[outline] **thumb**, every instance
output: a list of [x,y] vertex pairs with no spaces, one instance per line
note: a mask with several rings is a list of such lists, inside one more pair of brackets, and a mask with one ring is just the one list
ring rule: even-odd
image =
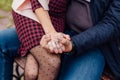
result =
[[66,46],[67,44],[68,46],[70,41],[66,39],[62,39],[61,43]]
[[49,42],[51,39],[49,36],[45,35],[43,36],[42,37],[40,41],[40,45],[41,44],[44,42]]

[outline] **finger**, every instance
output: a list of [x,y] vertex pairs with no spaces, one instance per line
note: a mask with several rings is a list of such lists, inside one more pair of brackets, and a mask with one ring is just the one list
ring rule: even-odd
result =
[[55,41],[51,41],[47,44],[49,45],[50,52],[58,54],[58,50],[54,42]]
[[56,42],[55,40],[55,46],[56,44],[55,50],[59,52],[57,53],[63,53],[65,49],[61,43],[57,40]]
[[48,46],[51,53],[54,53],[54,48],[52,46],[51,40],[49,43],[48,41]]
[[58,37],[68,39],[70,39],[70,36],[66,34],[62,33],[59,33]]
[[65,37],[61,38],[58,38],[58,41],[64,43],[68,40],[69,42],[70,40],[70,38],[66,39]]
[[56,54],[58,53],[58,51],[56,43],[54,41],[50,41],[52,42],[53,49]]
[[64,51],[64,47],[62,45],[59,49],[59,53],[62,54]]
[[64,38],[69,39],[67,40],[71,40],[70,36],[65,34],[63,34]]
[[52,38],[48,38],[44,39],[44,41],[48,43],[51,39]]
[[42,48],[46,48],[44,49],[50,50],[48,45],[44,45],[46,46],[41,46]]
[[51,40],[51,38],[46,36],[45,35],[44,40],[47,41]]
[[63,53],[62,49],[60,47],[58,50],[60,54]]
[[51,39],[51,38],[45,35],[44,35],[41,40],[40,42],[41,46],[43,43],[48,43]]
[[52,39],[49,38],[45,39],[43,41],[43,38],[40,42],[40,44],[43,48],[44,47],[48,44],[47,43]]
[[64,45],[60,44],[59,44],[61,48],[62,52],[62,54],[65,50],[65,49]]
[[46,34],[47,35],[43,35],[42,38],[43,39],[51,38],[50,37],[50,35]]
[[54,41],[51,41],[51,44],[54,49],[56,46],[56,45]]
[[61,43],[56,42],[57,50],[58,48],[58,53],[62,53],[63,52],[61,46],[60,45]]
[[67,40],[68,39],[63,39],[65,38],[61,39],[61,41],[59,41],[63,44],[66,44]]

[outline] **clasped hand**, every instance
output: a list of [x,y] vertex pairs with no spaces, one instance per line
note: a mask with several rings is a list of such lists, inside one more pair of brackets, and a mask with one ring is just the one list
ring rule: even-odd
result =
[[64,52],[70,52],[72,49],[72,45],[70,40],[70,36],[62,33],[57,32],[59,33],[56,32],[56,33],[47,34],[43,36],[40,42],[41,47],[42,47],[48,50],[52,53],[54,53],[58,54],[59,53],[60,54]]

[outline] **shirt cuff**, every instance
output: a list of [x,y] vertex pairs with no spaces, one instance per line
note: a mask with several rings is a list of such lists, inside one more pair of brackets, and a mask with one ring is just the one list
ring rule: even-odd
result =
[[41,7],[42,7],[40,3],[39,4],[38,0],[30,0],[33,12],[35,12],[35,10]]

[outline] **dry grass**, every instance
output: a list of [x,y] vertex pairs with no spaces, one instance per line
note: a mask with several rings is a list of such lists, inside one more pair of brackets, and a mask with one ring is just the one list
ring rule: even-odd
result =
[[1,0],[0,3],[0,31],[1,29],[5,29],[5,28],[13,26],[13,22],[11,14],[11,6],[12,0]]

